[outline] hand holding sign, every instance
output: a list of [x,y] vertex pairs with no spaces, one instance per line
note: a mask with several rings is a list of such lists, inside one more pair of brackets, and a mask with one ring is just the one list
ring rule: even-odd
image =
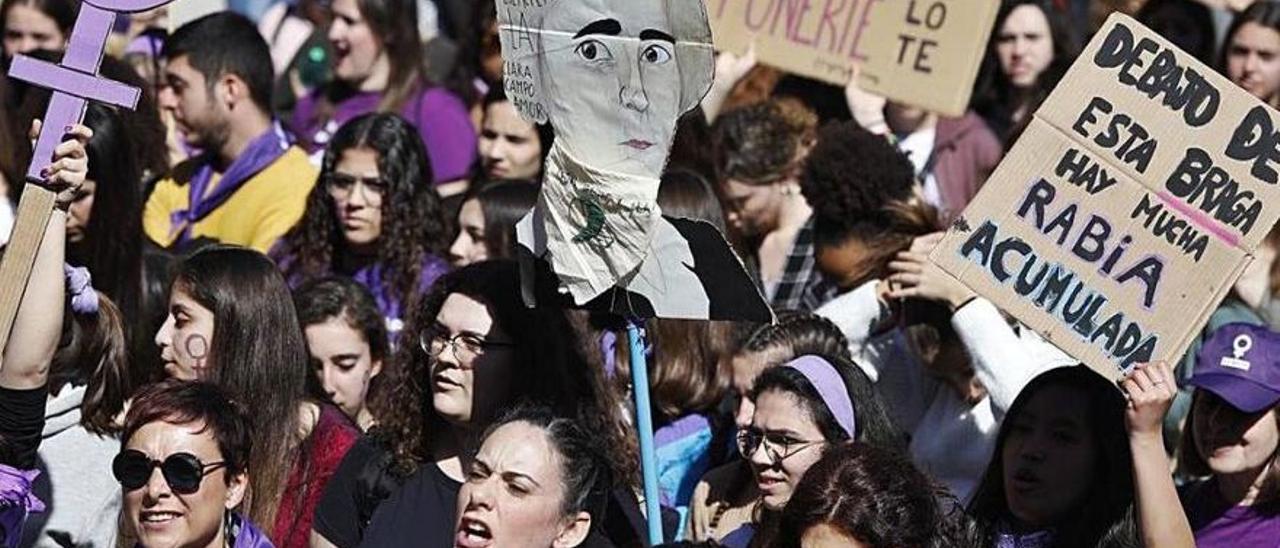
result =
[[145,11],[167,4],[170,0],[87,0],[81,6],[61,63],[56,65],[20,55],[15,56],[10,67],[10,76],[55,90],[52,95],[26,176],[28,182],[19,205],[14,232],[0,270],[0,340],[0,350],[5,347],[41,238],[55,202],[54,190],[46,186],[60,181],[50,181],[50,176],[69,171],[71,160],[58,166],[54,160],[59,151],[68,152],[61,144],[65,133],[81,122],[87,100],[95,100],[133,109],[139,95],[138,89],[97,76],[105,44],[117,12]]

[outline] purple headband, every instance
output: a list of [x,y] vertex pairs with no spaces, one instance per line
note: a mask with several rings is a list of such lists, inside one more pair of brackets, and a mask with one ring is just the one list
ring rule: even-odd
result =
[[834,416],[841,427],[852,439],[856,437],[856,424],[854,407],[843,379],[833,365],[823,358],[812,355],[804,355],[793,360],[783,365],[799,372],[815,387],[824,403]]
[[66,278],[71,307],[74,313],[82,315],[96,314],[99,310],[99,300],[97,292],[92,286],[90,273],[88,269],[83,267],[74,267],[64,263],[64,274]]

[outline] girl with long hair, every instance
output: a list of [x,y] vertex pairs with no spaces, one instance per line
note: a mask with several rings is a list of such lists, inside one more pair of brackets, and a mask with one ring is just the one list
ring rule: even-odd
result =
[[[736,428],[742,430],[750,427],[755,408],[751,396],[751,389],[757,377],[767,369],[778,366],[802,355],[819,355],[838,363],[852,364],[847,341],[839,329],[827,319],[808,313],[783,311],[778,314],[777,323],[758,326],[742,334],[733,351],[728,353],[729,409]],[[696,486],[691,497],[689,518],[684,530],[686,539],[694,540],[719,540],[729,533],[752,521],[756,502],[759,496],[753,474],[747,462],[739,459],[707,472]],[[871,391],[871,381],[855,366],[849,364],[845,371],[859,391]]]
[[506,181],[472,188],[463,200],[458,214],[457,235],[449,249],[450,261],[456,268],[489,259],[514,258],[516,241],[515,226],[535,205],[539,188],[537,183],[532,181]]
[[1018,395],[1001,426],[990,462],[967,510],[977,543],[983,547],[1034,546],[1050,548],[1139,547],[1194,547],[1190,526],[1179,506],[1162,440],[1161,423],[1174,395],[1173,372],[1165,363],[1139,364],[1123,377],[1120,387],[1083,365],[1055,368],[1040,374]]
[[309,357],[288,286],[272,262],[260,253],[246,248],[214,245],[181,260],[170,293],[169,317],[155,336],[169,378],[211,381],[226,390],[234,399],[253,405],[252,427],[259,442],[249,467],[255,471],[246,508],[252,521],[268,527],[277,546],[306,547],[315,505],[334,470],[360,433],[337,407],[318,403],[307,395]]
[[390,348],[385,322],[372,295],[357,282],[346,278],[333,277],[314,281],[299,287],[294,296],[300,324],[304,330],[314,376],[321,394],[341,409],[363,430],[368,430],[375,422],[368,405],[370,399],[383,389],[380,376],[388,359]]
[[326,147],[340,126],[356,116],[370,112],[399,113],[412,122],[421,136],[431,160],[427,180],[440,184],[465,179],[476,157],[476,135],[465,102],[455,94],[435,85],[427,77],[422,45],[417,26],[418,14],[416,0],[335,0],[331,6],[333,19],[328,36],[333,48],[333,80],[299,101],[293,113],[291,127],[308,151],[314,154]]
[[537,125],[523,119],[505,93],[502,83],[498,82],[483,98],[482,105],[483,116],[478,143],[478,151],[483,177],[489,180],[524,179],[538,181],[542,179],[543,164],[554,140],[550,124]]
[[975,88],[973,107],[999,139],[1009,144],[1055,86],[1078,55],[1079,48],[1066,17],[1048,0],[1012,0],[1003,3],[997,14],[987,52]]
[[814,355],[803,355],[780,366],[765,370],[754,382],[751,393],[755,408],[750,425],[737,433],[738,447],[742,456],[750,465],[759,495],[753,522],[730,533],[722,540],[727,547],[772,546],[778,539],[778,519],[800,480],[809,468],[831,448],[848,441],[863,440],[896,450],[898,436],[875,392],[851,371],[852,363]]
[[326,149],[319,182],[310,193],[304,217],[289,231],[273,253],[291,285],[336,274],[353,277],[373,293],[393,337],[402,329],[404,309],[427,291],[448,266],[443,259],[449,231],[439,196],[429,181],[431,163],[411,125],[394,114],[374,113],[356,117],[339,129]]
[[39,49],[61,51],[69,38],[79,10],[79,0],[5,0],[0,6],[0,27],[2,27],[4,53],[6,58],[12,58],[15,54],[28,52]]
[[[550,307],[527,308],[521,298],[518,265],[512,261],[489,261],[471,265],[443,276],[432,294],[415,309],[386,382],[391,388],[373,402],[378,448],[352,453],[319,509],[313,539],[318,546],[393,545],[452,546],[456,496],[480,436],[505,408],[523,400],[549,406],[557,416],[578,419],[600,438],[613,464],[617,487],[630,487],[637,476],[635,452],[624,435],[620,407],[604,384],[598,363],[592,363],[578,334],[581,327],[561,309]],[[369,484],[366,478],[391,475],[401,484],[398,489]]]
[[1235,16],[1227,31],[1219,59],[1222,72],[1233,82],[1273,108],[1280,107],[1280,5],[1273,2],[1256,2]]

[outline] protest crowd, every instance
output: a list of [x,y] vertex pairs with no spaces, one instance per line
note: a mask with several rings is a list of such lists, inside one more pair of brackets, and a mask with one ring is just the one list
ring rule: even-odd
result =
[[[1277,184],[1266,158],[1279,161],[1280,58],[1280,0],[853,0],[845,5],[910,5],[931,26],[952,10],[992,6],[990,31],[967,38],[976,53],[972,77],[937,87],[968,98],[958,114],[932,110],[864,86],[859,61],[835,80],[791,69],[763,44],[721,48],[721,1],[655,0],[231,0],[226,8],[177,21],[188,0],[116,18],[95,76],[140,90],[133,109],[88,98],[81,124],[44,125],[64,91],[16,75],[0,76],[0,235],[6,260],[31,260],[30,274],[0,278],[0,293],[19,294],[7,343],[0,341],[0,547],[183,548],[530,547],[837,547],[903,548],[1280,547],[1280,230],[1249,188]],[[1175,145],[1216,154],[1230,140],[1231,186],[1190,151],[1176,173],[1205,187],[1159,194],[1170,214],[1192,219],[1166,240],[1200,265],[1230,262],[1198,239],[1235,242],[1240,269],[1188,272],[1187,262],[1161,261],[1140,218],[1094,230],[1085,196],[1137,181]],[[1086,184],[1065,175],[1085,172],[1042,144],[1052,91],[1103,89],[1103,82],[1068,82],[1075,63],[1094,59],[1160,112],[1195,125],[1212,110],[1257,124],[1224,134],[1143,126],[1130,101],[1097,99],[1059,128],[1117,167]],[[62,62],[87,15],[108,0],[2,0],[3,68]],[[992,276],[1048,311],[1123,364],[1111,374],[972,277]],[[1139,294],[1125,321],[1162,320],[1131,340],[1121,318],[1084,327],[1071,302],[1091,290],[1091,315]],[[780,24],[841,6],[808,0],[764,3]],[[1018,150],[1041,153],[1049,165],[1040,184],[992,174],[1028,164]],[[1170,305],[1170,276],[1204,280],[1206,289],[1175,289],[1211,303],[1201,310]],[[1046,296],[1073,256],[1089,260],[1070,298]],[[47,223],[23,226],[22,202],[53,192]],[[701,44],[688,12],[712,19],[715,51]],[[1113,68],[1127,48],[1179,50]],[[1046,249],[1006,235],[1016,222],[1035,228]],[[32,150],[45,130],[61,136],[50,160]],[[982,224],[973,212],[1003,202],[1005,222]],[[1156,340],[1180,339],[1176,354],[1152,351]],[[545,29],[521,28],[526,13],[544,17]]]

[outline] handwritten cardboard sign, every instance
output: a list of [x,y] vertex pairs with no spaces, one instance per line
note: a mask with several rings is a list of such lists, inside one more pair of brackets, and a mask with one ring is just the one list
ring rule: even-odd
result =
[[862,88],[900,102],[950,116],[962,116],[967,109],[978,69],[986,52],[986,45],[1000,5],[999,0],[883,0],[871,12],[871,19],[865,33],[866,62],[862,66],[859,83]]
[[940,267],[1100,373],[1114,379],[1137,362],[1178,359],[1248,263],[1280,213],[1280,115],[1215,72],[1127,16],[1112,15],[1032,120],[1028,128],[973,202],[954,223],[931,257]]
[[843,86],[849,81],[855,62],[864,65],[860,85],[898,101],[953,116],[963,114],[1000,0],[706,0],[717,49],[743,54],[754,40],[761,62],[796,74]]

